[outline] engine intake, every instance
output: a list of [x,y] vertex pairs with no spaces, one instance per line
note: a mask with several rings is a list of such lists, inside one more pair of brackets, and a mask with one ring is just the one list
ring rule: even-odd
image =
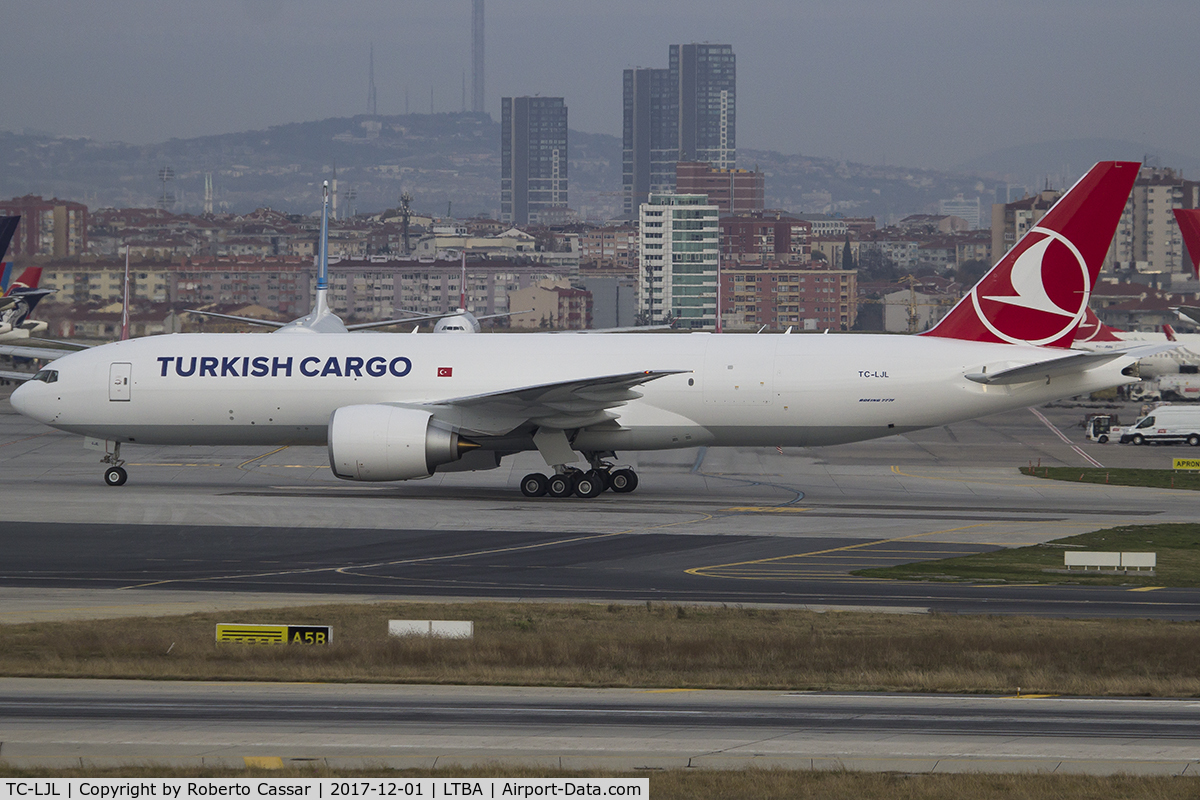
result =
[[459,437],[457,433],[435,425],[430,412],[384,405],[354,405],[336,409],[329,420],[328,449],[331,469],[336,476],[343,479],[361,481],[393,481],[429,477],[437,466],[458,460],[464,452],[479,445]]

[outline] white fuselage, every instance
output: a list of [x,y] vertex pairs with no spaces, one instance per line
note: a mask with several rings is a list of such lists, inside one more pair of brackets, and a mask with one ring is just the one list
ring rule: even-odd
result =
[[[1007,344],[990,344],[922,336],[674,334],[499,334],[457,337],[351,333],[298,336],[235,334],[172,334],[113,343],[62,357],[53,363],[56,382],[31,381],[13,393],[12,404],[24,413],[61,430],[121,442],[190,445],[324,445],[331,413],[342,406],[383,403],[426,403],[578,379],[645,370],[681,370],[637,388],[643,396],[615,409],[616,422],[579,430],[572,442],[576,450],[646,450],[698,446],[815,446],[857,441],[959,421],[1131,382],[1120,371],[1134,360],[1122,357],[1087,372],[1011,385],[982,385],[964,376],[982,371],[989,373],[1062,355],[1062,350]],[[462,432],[488,449],[511,451],[533,448],[529,430],[515,430],[503,436],[475,436],[465,425]]]

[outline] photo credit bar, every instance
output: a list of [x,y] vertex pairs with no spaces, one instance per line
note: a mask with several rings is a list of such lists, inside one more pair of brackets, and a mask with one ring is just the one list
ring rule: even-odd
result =
[[301,798],[305,800],[342,800],[388,798],[519,798],[523,800],[538,798],[649,798],[649,778],[381,778],[359,779],[309,778],[197,778],[181,779],[159,778],[126,779],[118,778],[49,778],[0,781],[0,800],[195,800],[215,798]]

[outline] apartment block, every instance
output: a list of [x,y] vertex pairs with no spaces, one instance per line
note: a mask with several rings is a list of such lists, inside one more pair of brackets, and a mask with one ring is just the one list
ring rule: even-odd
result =
[[725,214],[745,214],[763,211],[765,192],[764,174],[758,171],[714,167],[704,162],[678,162],[676,166],[676,192],[682,194],[703,194]]
[[848,330],[854,325],[857,314],[857,276],[855,271],[777,267],[760,269],[730,268],[721,272],[723,327],[729,330],[756,330],[764,325],[781,331],[789,326],[802,330]]
[[639,313],[648,324],[661,324],[673,318],[678,327],[688,329],[714,328],[716,324],[717,279],[720,241],[719,210],[702,195],[654,194],[640,208]]
[[7,201],[0,201],[0,216],[20,215],[21,219],[8,248],[8,257],[37,256],[65,257],[86,253],[88,248],[88,207],[80,203],[53,198],[46,200],[36,195],[28,195]]

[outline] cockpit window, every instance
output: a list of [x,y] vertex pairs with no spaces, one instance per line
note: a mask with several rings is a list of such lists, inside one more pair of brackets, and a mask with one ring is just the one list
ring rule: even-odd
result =
[[55,383],[58,378],[58,374],[57,370],[48,369],[44,369],[36,372],[32,379],[34,381],[39,381],[47,383]]

